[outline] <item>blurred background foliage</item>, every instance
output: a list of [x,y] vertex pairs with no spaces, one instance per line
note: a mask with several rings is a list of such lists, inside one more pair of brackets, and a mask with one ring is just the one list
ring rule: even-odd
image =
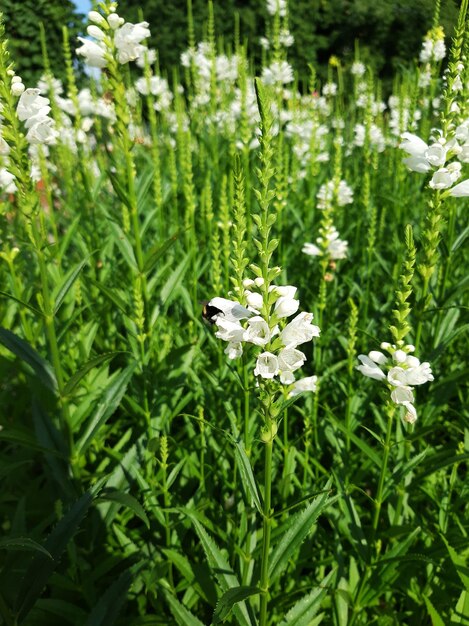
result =
[[[289,0],[289,27],[296,41],[289,51],[289,60],[298,72],[302,84],[307,85],[310,72],[307,65],[314,64],[320,77],[325,78],[329,56],[335,55],[346,61],[354,57],[357,42],[359,42],[361,59],[373,65],[383,79],[391,79],[398,66],[408,66],[419,54],[422,38],[431,27],[435,8],[435,0]],[[52,69],[59,79],[63,72],[63,60],[61,50],[61,25],[69,26],[72,41],[86,27],[71,0],[0,0],[0,9],[5,15],[6,28],[11,41],[10,47],[17,69],[27,85],[35,84],[42,70],[39,23],[44,22]],[[121,3],[119,10],[128,22],[144,19],[150,23],[152,35],[150,47],[158,47],[160,68],[167,76],[178,65],[181,52],[187,48],[187,0],[128,0]],[[259,63],[262,55],[259,39],[264,35],[268,16],[264,2],[257,0],[213,0],[217,36],[222,36],[226,47],[232,49],[234,38],[233,26],[238,18],[240,41],[248,45],[248,53],[255,63]],[[449,38],[456,22],[460,2],[456,0],[441,0],[440,22]],[[192,0],[196,40],[200,41],[206,36],[207,0]]]

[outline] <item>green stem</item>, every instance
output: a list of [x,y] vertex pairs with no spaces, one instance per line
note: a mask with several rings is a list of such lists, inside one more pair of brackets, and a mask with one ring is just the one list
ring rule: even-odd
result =
[[261,592],[260,601],[260,617],[259,626],[266,626],[268,622],[267,619],[267,608],[269,584],[268,559],[270,547],[271,529],[272,520],[271,501],[272,471],[272,462],[273,438],[265,443],[265,466],[264,489],[263,526],[263,532],[262,555],[260,585]]
[[384,450],[378,486],[377,494],[375,500],[375,508],[372,529],[372,542],[375,539],[379,523],[380,514],[383,501],[383,494],[386,475],[391,444],[394,410],[389,404],[387,410],[388,417],[386,437],[384,444]]

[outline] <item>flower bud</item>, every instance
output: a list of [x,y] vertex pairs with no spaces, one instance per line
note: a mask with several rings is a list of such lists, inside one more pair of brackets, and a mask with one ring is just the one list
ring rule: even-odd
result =
[[88,14],[88,20],[99,26],[103,28],[107,28],[108,26],[105,19],[99,12],[95,11],[90,11]]

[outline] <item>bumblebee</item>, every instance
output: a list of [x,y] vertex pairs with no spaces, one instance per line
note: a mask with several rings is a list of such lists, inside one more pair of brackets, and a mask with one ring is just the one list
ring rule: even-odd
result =
[[206,320],[211,324],[215,324],[216,318],[219,314],[223,314],[223,311],[217,307],[213,306],[208,302],[203,304],[202,317]]

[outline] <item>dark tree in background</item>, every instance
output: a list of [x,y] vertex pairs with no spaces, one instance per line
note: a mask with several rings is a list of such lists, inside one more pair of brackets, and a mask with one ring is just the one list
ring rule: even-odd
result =
[[78,34],[84,31],[82,16],[77,15],[74,3],[70,0],[0,0],[0,12],[3,13],[7,36],[9,40],[9,50],[15,65],[16,72],[22,77],[26,86],[34,86],[43,71],[43,62],[40,39],[40,22],[44,25],[48,54],[52,71],[56,77],[64,79],[64,64],[62,50],[62,26],[67,26],[70,31],[70,39],[72,43]]
[[[391,78],[397,65],[409,65],[419,54],[422,38],[431,27],[435,8],[435,0],[289,0],[289,26],[296,42],[289,52],[289,59],[299,73],[300,79],[306,85],[309,75],[308,64],[316,64],[320,75],[324,77],[328,60],[332,54],[351,60],[354,54],[355,42],[359,42],[363,60],[374,64],[384,78]],[[149,22],[152,33],[151,46],[159,50],[160,66],[169,73],[171,67],[178,65],[181,52],[187,48],[187,0],[129,0],[121,5],[120,12],[130,19],[138,20],[142,16]],[[239,15],[241,42],[248,41],[250,55],[257,63],[261,56],[259,38],[265,34],[265,24],[268,17],[263,0],[214,0],[214,10],[217,36],[222,36],[226,44],[233,44],[235,13]],[[440,18],[449,42],[449,38],[456,23],[460,2],[456,0],[442,0]],[[193,11],[196,37],[199,41],[203,36],[208,14],[206,0],[193,0]]]
[[[392,77],[397,65],[409,65],[418,56],[423,36],[432,26],[435,4],[435,0],[289,0],[289,26],[296,42],[289,52],[289,59],[299,74],[301,83],[307,84],[309,75],[308,64],[314,64],[321,78],[325,76],[328,60],[332,54],[350,61],[354,56],[355,43],[359,42],[362,60],[373,64],[384,79]],[[61,26],[67,24],[71,32],[71,44],[84,27],[71,0],[0,0],[0,10],[4,13],[10,48],[19,72],[27,85],[34,84],[43,69],[39,33],[39,21],[44,23],[51,65],[56,75],[62,78]],[[180,55],[188,46],[187,0],[129,0],[120,2],[118,11],[126,20],[136,22],[143,18],[149,22],[152,34],[150,45],[158,50],[160,67],[170,77],[172,68],[179,65]],[[264,35],[268,17],[264,0],[213,0],[216,31],[216,35],[223,38],[225,48],[233,48],[236,19],[238,15],[240,42],[247,44],[249,57],[257,64],[261,58],[260,37]],[[459,0],[441,0],[440,21],[449,40],[455,24],[460,4]],[[197,42],[205,38],[208,13],[208,0],[192,0],[195,34]]]

